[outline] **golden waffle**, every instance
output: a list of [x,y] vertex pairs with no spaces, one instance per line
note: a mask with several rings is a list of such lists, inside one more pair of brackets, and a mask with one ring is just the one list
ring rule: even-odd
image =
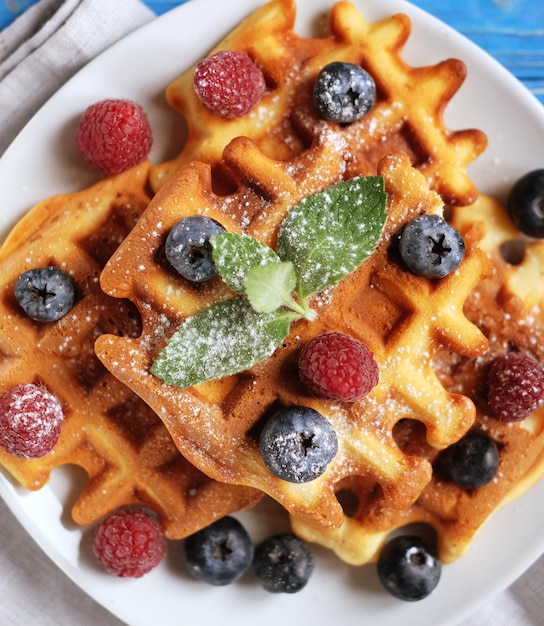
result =
[[[495,479],[479,489],[465,489],[443,480],[438,470],[415,504],[405,510],[395,510],[386,503],[379,487],[374,483],[356,478],[347,479],[341,487],[341,497],[352,508],[339,529],[325,531],[292,517],[293,530],[306,539],[331,548],[344,560],[353,564],[360,564],[375,560],[387,536],[396,529],[415,523],[427,523],[436,531],[439,554],[443,562],[452,562],[466,552],[479,529],[497,508],[519,496],[544,476],[544,408],[540,408],[522,422],[503,423],[493,418],[486,401],[486,375],[493,359],[513,350],[525,352],[544,363],[544,298],[539,261],[544,252],[544,242],[527,242],[515,228],[501,205],[490,198],[481,196],[473,206],[453,209],[452,224],[463,233],[466,242],[477,241],[493,262],[493,273],[474,290],[465,303],[465,314],[488,336],[489,346],[485,354],[474,359],[446,353],[436,356],[434,367],[444,386],[453,392],[469,396],[478,408],[473,430],[487,433],[499,446],[500,464]],[[412,419],[397,424],[394,437],[405,452],[435,461],[438,452],[427,444],[423,427]]]
[[[44,385],[61,400],[66,414],[60,439],[52,452],[38,459],[25,460],[1,451],[0,462],[26,489],[37,490],[45,484],[54,468],[72,463],[87,470],[88,479],[72,510],[76,523],[87,524],[123,505],[140,504],[154,509],[161,518],[166,536],[180,538],[211,522],[217,517],[255,503],[259,496],[256,491],[214,483],[183,459],[157,416],[133,393],[113,377],[96,358],[92,347],[96,337],[105,332],[137,337],[140,331],[140,317],[129,301],[113,300],[101,291],[98,278],[103,265],[133,225],[149,202],[147,187],[149,163],[145,163],[119,176],[105,180],[82,192],[53,197],[40,203],[17,224],[0,250],[1,293],[0,298],[0,392],[18,383],[32,382]],[[33,267],[43,267],[52,264],[71,273],[77,288],[75,307],[58,322],[36,323],[26,316],[13,297],[13,285],[19,274]]]
[[[415,166],[423,172],[430,186],[448,203],[466,205],[476,200],[477,191],[466,175],[466,168],[486,147],[486,137],[478,130],[453,131],[445,128],[442,115],[449,102],[464,81],[466,71],[462,61],[451,59],[433,66],[412,68],[402,60],[402,50],[410,34],[411,24],[407,15],[397,14],[372,24],[367,22],[350,2],[338,2],[331,7],[328,32],[321,37],[305,38],[294,32],[296,6],[294,0],[273,0],[253,13],[210,52],[228,49],[246,52],[262,70],[266,79],[267,89],[259,104],[247,115],[237,120],[227,120],[214,114],[200,102],[192,87],[193,69],[187,71],[169,85],[166,91],[167,102],[185,117],[188,136],[179,157],[152,168],[151,181],[155,191],[181,166],[193,160],[201,160],[217,166],[221,163],[223,148],[237,136],[250,137],[268,157],[279,160],[291,159],[308,147],[323,127],[342,132],[349,144],[351,155],[347,166],[352,175],[374,173],[381,156],[400,150],[407,152]],[[363,119],[344,127],[320,120],[316,115],[311,98],[312,86],[319,71],[330,62],[339,60],[360,65],[374,77],[378,92],[377,103]]]
[[[222,223],[227,230],[249,234],[272,245],[278,227],[289,208],[344,176],[343,138],[327,130],[311,149],[289,162],[271,160],[246,138],[235,139],[226,149],[222,166],[233,174],[236,191],[226,195],[215,194],[211,167],[198,162],[181,169],[157,195],[106,267],[100,280],[105,291],[114,297],[130,299],[139,309],[144,327],[139,338],[102,335],[96,343],[97,354],[115,376],[143,398],[160,416],[183,455],[208,475],[223,482],[253,486],[271,495],[295,516],[325,527],[338,527],[345,516],[335,494],[336,486],[348,476],[370,477],[379,483],[392,507],[404,508],[414,501],[431,478],[431,465],[426,459],[404,454],[391,435],[395,424],[401,418],[415,417],[426,425],[431,445],[442,448],[457,440],[472,424],[475,413],[473,402],[458,394],[447,393],[432,370],[432,359],[441,349],[475,357],[486,349],[487,342],[479,330],[461,312],[466,298],[487,272],[487,258],[477,249],[469,248],[460,270],[438,282],[411,275],[394,256],[394,239],[405,222],[421,212],[440,212],[443,204],[437,194],[429,190],[423,175],[411,167],[407,154],[385,158],[378,171],[385,177],[389,214],[382,243],[369,261],[314,303],[319,314],[316,322],[297,321],[284,345],[272,357],[245,372],[184,390],[166,384],[149,373],[151,364],[179,324],[211,304],[233,297],[219,277],[196,287],[184,281],[162,260],[165,236],[176,222],[187,215],[204,213]],[[339,440],[339,452],[322,477],[303,485],[284,482],[267,471],[259,454],[257,434],[268,414],[278,405],[302,404],[314,408],[331,421]],[[361,338],[373,351],[381,372],[381,382],[369,396],[351,405],[333,405],[307,396],[293,371],[300,349],[309,338],[329,330],[340,330]]]

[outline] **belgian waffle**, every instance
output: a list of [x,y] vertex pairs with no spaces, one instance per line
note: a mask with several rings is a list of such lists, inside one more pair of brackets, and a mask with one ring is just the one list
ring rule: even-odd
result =
[[441,476],[437,459],[438,451],[427,444],[423,427],[413,420],[404,420],[397,425],[394,435],[400,446],[406,453],[424,457],[436,465],[433,478],[413,506],[401,511],[388,506],[379,487],[371,482],[350,477],[340,488],[342,500],[350,503],[351,509],[340,529],[325,531],[292,517],[294,531],[306,539],[328,547],[349,563],[360,564],[375,560],[387,536],[397,529],[416,523],[426,523],[435,529],[440,557],[443,562],[451,562],[465,554],[478,531],[495,510],[519,496],[544,476],[544,409],[540,408],[522,422],[504,423],[494,419],[486,401],[486,375],[493,359],[513,350],[527,353],[544,363],[544,321],[542,312],[543,296],[541,287],[539,262],[544,250],[542,242],[528,241],[516,230],[503,207],[493,199],[481,196],[473,206],[455,208],[451,221],[464,235],[466,241],[477,242],[493,262],[493,272],[475,288],[465,302],[464,312],[488,338],[489,345],[485,354],[474,359],[445,352],[435,357],[434,368],[444,386],[453,393],[459,393],[471,398],[477,408],[476,419],[471,430],[484,432],[497,443],[500,454],[500,464],[495,479],[479,489],[465,489],[447,481]]
[[[161,187],[179,167],[193,160],[201,160],[217,167],[221,165],[223,148],[236,136],[250,137],[268,157],[279,160],[289,160],[306,149],[324,128],[341,132],[350,146],[349,172],[353,175],[375,173],[377,164],[384,155],[400,150],[407,152],[413,164],[423,172],[430,186],[449,204],[467,205],[477,198],[477,190],[466,175],[466,168],[486,147],[486,138],[480,130],[450,130],[445,127],[442,116],[449,102],[464,81],[466,70],[462,61],[450,59],[433,66],[412,68],[402,60],[402,49],[410,35],[411,25],[407,15],[397,14],[372,24],[367,22],[350,2],[338,2],[331,7],[328,30],[322,37],[304,38],[295,33],[296,6],[294,0],[272,0],[247,18],[210,52],[229,49],[246,52],[264,72],[267,89],[259,104],[247,115],[237,120],[227,120],[214,114],[200,102],[192,87],[193,69],[188,70],[167,87],[166,97],[171,106],[185,117],[188,135],[182,151],[176,158],[152,168],[151,181],[155,190]],[[313,107],[311,93],[317,74],[326,64],[338,60],[359,64],[372,75],[377,85],[378,95],[376,104],[363,119],[346,126],[320,120]]]
[[[111,299],[101,291],[98,278],[104,264],[147,206],[150,198],[147,188],[149,166],[147,162],[123,174],[105,180],[86,190],[45,200],[27,213],[11,232],[0,250],[1,293],[0,298],[0,392],[18,383],[30,382],[43,385],[61,400],[65,413],[60,439],[52,452],[38,459],[22,459],[0,451],[0,462],[21,485],[35,491],[47,482],[54,468],[70,464],[83,468],[89,476],[73,508],[73,519],[80,524],[87,524],[124,505],[137,504],[152,508],[161,518],[166,536],[182,537],[211,522],[217,517],[254,504],[261,497],[257,491],[214,483],[181,456],[161,422],[149,407],[110,374],[95,356],[93,346],[96,338],[104,332],[136,337],[141,331],[139,314],[130,302]],[[58,322],[38,323],[27,317],[14,298],[13,286],[18,275],[31,268],[52,265],[68,270],[76,285],[76,302],[72,310]]]
[[[349,154],[343,137],[326,130],[309,150],[290,162],[272,160],[247,138],[236,139],[226,148],[221,167],[232,174],[233,192],[218,196],[214,191],[212,167],[196,162],[180,170],[156,195],[138,223],[107,264],[101,277],[102,287],[110,296],[132,300],[142,316],[143,331],[139,337],[100,336],[96,344],[97,354],[110,371],[156,411],[184,456],[209,476],[222,482],[252,486],[272,496],[296,517],[326,528],[340,526],[345,516],[334,491],[347,476],[370,477],[379,484],[392,508],[403,509],[413,503],[431,478],[431,464],[424,458],[404,453],[394,440],[393,429],[398,419],[413,417],[426,424],[429,443],[439,449],[457,440],[472,424],[476,413],[472,402],[462,395],[447,392],[434,373],[431,361],[440,350],[471,356],[482,354],[488,345],[484,336],[461,312],[466,298],[488,272],[488,260],[476,247],[470,247],[459,270],[438,283],[408,273],[396,257],[394,241],[403,223],[421,212],[438,213],[444,208],[440,197],[429,189],[423,175],[411,166],[406,153],[384,158],[379,167],[388,197],[388,217],[382,241],[372,258],[314,304],[319,314],[316,322],[297,321],[284,345],[271,358],[243,373],[184,389],[167,385],[150,373],[151,364],[179,323],[213,303],[233,297],[219,277],[197,288],[181,279],[163,260],[164,241],[171,227],[184,216],[203,213],[217,220],[230,231],[247,233],[273,246],[277,228],[290,207],[344,177]],[[257,434],[268,414],[276,405],[302,404],[314,408],[331,421],[339,440],[339,452],[322,477],[304,485],[287,483],[269,473],[258,452]],[[325,403],[307,396],[293,372],[300,349],[311,337],[329,330],[340,330],[361,338],[373,351],[382,373],[379,385],[364,399],[351,405]]]

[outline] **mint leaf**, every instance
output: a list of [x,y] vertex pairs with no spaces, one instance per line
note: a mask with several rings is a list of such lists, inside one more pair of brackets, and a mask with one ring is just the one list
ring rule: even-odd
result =
[[338,184],[304,200],[290,211],[279,229],[277,252],[256,239],[243,234],[223,233],[211,237],[214,262],[219,273],[229,288],[247,297],[219,303],[186,320],[177,330],[151,367],[151,372],[165,382],[183,388],[243,371],[270,356],[288,335],[291,322],[302,317],[312,321],[317,315],[308,305],[307,297],[335,284],[358,267],[377,247],[386,218],[386,196],[382,177],[358,177]]
[[291,295],[296,286],[297,280],[292,262],[280,262],[252,268],[247,274],[245,281],[245,291],[251,305],[257,312],[270,313],[285,305],[291,305],[293,300]]
[[203,382],[220,378],[248,369],[272,354],[288,335],[290,323],[289,315],[282,311],[273,314],[257,313],[246,299],[234,299],[217,304],[186,320],[176,331],[151,367],[151,372],[168,384],[184,388]]
[[229,233],[222,233],[211,237],[213,259],[218,272],[227,285],[238,293],[245,293],[244,283],[248,271],[255,267],[280,262],[279,258],[271,248],[254,238],[243,234]]
[[361,263],[373,253],[379,241],[386,218],[385,208],[386,196],[382,177],[357,177],[334,185],[315,195],[305,198],[298,206],[291,209],[281,226],[278,235],[277,255],[284,261],[292,261],[298,278],[298,293],[302,299],[335,284],[348,274],[358,268]]

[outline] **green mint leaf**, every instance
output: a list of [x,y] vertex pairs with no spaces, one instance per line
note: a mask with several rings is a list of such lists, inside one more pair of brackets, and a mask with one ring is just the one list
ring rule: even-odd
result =
[[292,262],[282,262],[254,267],[248,271],[245,281],[245,291],[251,305],[256,311],[264,313],[270,313],[285,305],[291,305],[292,299],[292,293],[296,286],[297,280],[294,268]]
[[[168,384],[184,388],[240,372],[269,357],[288,335],[291,321],[297,318],[315,319],[315,312],[308,307],[307,296],[334,285],[358,267],[377,247],[386,218],[386,197],[382,177],[358,177],[340,183],[304,200],[290,211],[279,229],[277,253],[253,237],[232,233],[222,233],[211,238],[214,262],[220,275],[230,288],[248,297],[219,303],[186,320],[176,331],[151,367],[151,372]],[[298,301],[292,295],[296,290]]]
[[279,258],[271,248],[254,238],[243,234],[229,233],[222,233],[211,237],[213,259],[218,272],[227,285],[237,293],[246,293],[244,284],[247,273],[252,268],[279,262]]
[[290,323],[289,315],[282,311],[272,314],[257,313],[246,299],[236,299],[219,303],[186,320],[176,331],[151,367],[151,372],[165,382],[184,389],[196,384],[234,374],[249,368],[272,354],[288,335]]
[[277,253],[282,260],[293,262],[298,279],[298,293],[302,299],[337,283],[344,277],[359,267],[363,261],[373,253],[379,241],[386,218],[385,206],[386,196],[382,177],[373,176],[369,177],[358,177],[338,183],[313,196],[308,197],[290,211],[281,226],[278,235]]

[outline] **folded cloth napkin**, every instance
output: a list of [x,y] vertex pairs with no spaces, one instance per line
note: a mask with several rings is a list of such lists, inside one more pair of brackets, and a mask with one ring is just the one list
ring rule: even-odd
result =
[[[544,622],[544,595],[541,591],[544,587],[544,555],[507,589],[487,603],[458,626],[542,626]],[[509,540],[505,536],[504,541]]]
[[117,40],[153,18],[155,14],[138,0],[42,0],[26,11],[8,27],[0,32],[0,156],[29,119],[56,90],[90,60]]
[[8,626],[123,626],[123,623],[98,604],[66,576],[29,536],[13,515],[4,502],[0,498],[0,588],[2,592],[2,601],[0,605],[0,625]]

